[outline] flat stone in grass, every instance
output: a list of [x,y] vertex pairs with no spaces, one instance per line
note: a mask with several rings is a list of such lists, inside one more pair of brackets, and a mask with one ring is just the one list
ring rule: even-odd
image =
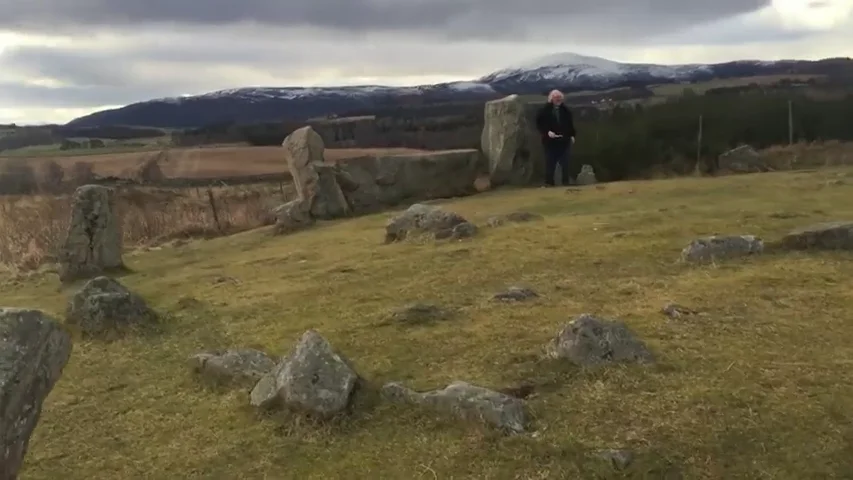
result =
[[389,383],[383,386],[382,395],[391,402],[415,405],[428,408],[463,420],[480,422],[497,428],[508,433],[520,433],[525,431],[529,422],[529,417],[524,400],[485,388],[469,384],[465,382],[455,381],[443,389],[421,393],[409,389],[398,383]]
[[782,247],[791,250],[853,250],[853,221],[847,222],[831,222],[812,225],[794,230],[784,236],[781,242]]
[[596,452],[597,457],[611,464],[612,467],[618,470],[624,470],[633,462],[634,456],[631,451],[622,449],[607,449]]
[[517,286],[512,286],[507,289],[494,295],[492,299],[507,302],[519,302],[533,299],[539,297],[538,293],[529,288]]
[[682,260],[689,263],[705,263],[720,260],[760,254],[764,251],[764,244],[761,238],[751,235],[739,235],[735,236],[713,236],[694,240],[683,249],[681,255]]
[[418,325],[426,325],[441,321],[447,320],[453,317],[454,312],[449,309],[432,304],[422,303],[415,303],[395,310],[390,314],[388,323],[392,323],[411,326]]
[[506,214],[493,216],[488,219],[486,223],[487,227],[496,227],[510,223],[523,223],[535,221],[540,221],[544,219],[543,215],[522,211],[518,211]]
[[276,365],[276,359],[263,352],[254,349],[244,348],[199,353],[192,356],[188,359],[188,363],[193,372],[201,377],[218,384],[227,385],[253,386],[265,375],[269,373]]
[[696,310],[674,303],[668,303],[661,309],[661,313],[672,319],[679,319],[683,317],[690,316],[698,314]]

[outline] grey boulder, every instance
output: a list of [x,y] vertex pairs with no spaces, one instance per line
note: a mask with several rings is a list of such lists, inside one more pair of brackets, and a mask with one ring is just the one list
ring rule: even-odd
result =
[[281,406],[326,418],[334,416],[345,411],[348,407],[359,377],[344,358],[337,353],[328,342],[314,330],[309,330],[303,334],[293,351],[270,372],[262,377],[251,391],[250,398],[251,405],[263,409],[268,409]]

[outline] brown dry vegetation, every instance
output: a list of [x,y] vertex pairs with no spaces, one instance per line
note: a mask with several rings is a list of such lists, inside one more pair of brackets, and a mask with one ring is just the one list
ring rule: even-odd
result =
[[847,142],[828,141],[807,144],[799,143],[789,146],[775,146],[760,152],[769,165],[778,170],[791,170],[828,167],[845,166],[853,165],[853,144]]
[[[224,235],[268,225],[273,221],[270,211],[276,206],[294,197],[291,185],[259,184],[234,187],[215,187],[211,189],[168,189],[123,187],[117,189],[118,209],[121,220],[125,245],[129,248],[156,245],[173,239]],[[70,220],[70,195],[37,195],[33,196],[0,196],[0,263],[13,269],[30,270],[54,259],[63,239]],[[208,191],[214,196],[212,205]]]
[[[27,161],[37,168],[40,163],[53,161],[59,164],[68,172],[75,163],[83,161],[91,163],[96,174],[104,176],[121,176],[152,157],[161,156],[160,167],[165,177],[196,178],[210,178],[279,173],[286,169],[281,147],[220,146],[212,147],[179,148],[157,151],[69,156],[53,155],[27,157]],[[414,153],[420,151],[406,148],[388,148],[384,149],[326,149],[326,161],[337,162],[364,155]],[[0,169],[2,162],[10,160],[0,156]]]
[[[163,334],[108,343],[78,341],[62,377],[47,400],[22,473],[24,479],[364,479],[562,479],[651,478],[786,480],[853,478],[853,320],[853,259],[849,252],[773,253],[706,266],[678,264],[679,250],[693,238],[714,233],[752,233],[771,240],[804,223],[853,218],[853,170],[847,169],[628,182],[579,189],[529,189],[496,191],[444,204],[479,224],[492,214],[524,210],[544,215],[545,221],[486,229],[474,240],[458,243],[380,245],[386,214],[326,223],[291,236],[271,237],[266,229],[133,255],[126,258],[133,273],[121,279],[169,318]],[[529,380],[539,386],[529,401],[537,433],[508,437],[426,411],[379,402],[365,389],[352,416],[326,425],[284,416],[259,417],[248,408],[246,391],[219,392],[199,385],[186,369],[186,356],[208,349],[253,345],[283,355],[307,328],[315,328],[351,360],[372,386],[398,380],[418,389],[432,389],[459,379],[497,389]],[[623,320],[656,352],[657,365],[582,369],[541,359],[542,346],[570,319],[585,311]],[[56,275],[43,273],[0,283],[4,305],[34,307],[61,316],[71,290],[58,291]],[[459,309],[460,317],[426,327],[382,326],[389,310],[417,300]],[[527,304],[509,305],[490,302],[490,295],[510,284],[528,285],[543,296]],[[637,458],[625,472],[617,472],[592,454],[600,448],[629,448]],[[704,314],[671,321],[659,309],[670,300],[699,310]]]

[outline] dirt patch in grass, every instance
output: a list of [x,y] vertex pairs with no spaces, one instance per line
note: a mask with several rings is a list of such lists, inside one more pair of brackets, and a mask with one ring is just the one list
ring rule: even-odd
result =
[[[24,479],[211,478],[474,478],[479,479],[628,478],[804,479],[853,477],[853,285],[851,253],[775,253],[703,266],[677,264],[680,249],[696,237],[715,233],[753,234],[772,239],[803,223],[853,219],[852,187],[826,183],[849,169],[803,173],[773,173],[710,179],[694,178],[612,184],[568,194],[563,189],[498,191],[446,204],[478,224],[495,214],[523,210],[545,215],[544,221],[482,229],[479,237],[463,243],[381,245],[386,214],[336,222],[287,237],[271,237],[266,229],[128,257],[133,274],[121,280],[171,317],[166,334],[154,339],[128,339],[107,345],[77,341],[68,367],[48,400],[30,445]],[[372,385],[398,380],[418,389],[433,389],[458,379],[498,389],[532,382],[539,387],[527,400],[535,418],[537,433],[510,437],[413,409],[375,402],[359,407],[351,418],[327,425],[280,417],[259,418],[247,408],[246,392],[220,393],[201,386],[186,372],[185,357],[201,350],[253,345],[281,355],[309,328],[315,328],[352,361]],[[565,322],[584,312],[623,320],[654,350],[658,364],[584,370],[539,359],[543,346]],[[0,288],[5,305],[37,307],[59,315],[70,292],[57,292],[57,278],[47,274],[24,281],[7,279]],[[417,302],[438,304],[461,312],[456,320],[412,328],[381,328],[376,325],[388,311]],[[541,293],[536,302],[513,304],[490,301],[493,293],[514,284],[527,285]],[[620,473],[594,455],[597,450],[625,448],[636,454],[633,463]],[[701,313],[673,320],[660,312],[671,301]]]

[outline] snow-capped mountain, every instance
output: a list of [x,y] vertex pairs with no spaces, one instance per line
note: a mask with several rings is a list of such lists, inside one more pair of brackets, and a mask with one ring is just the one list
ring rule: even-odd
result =
[[272,99],[283,100],[293,100],[324,96],[355,99],[360,98],[369,98],[385,96],[425,96],[451,94],[457,93],[493,95],[497,93],[486,83],[466,81],[461,81],[430,85],[394,87],[394,86],[369,85],[332,87],[248,87],[222,90],[193,96],[172,97],[152,100],[154,102],[181,103],[188,100],[231,98],[254,102]]
[[136,103],[117,109],[97,112],[74,120],[67,125],[78,127],[117,125],[139,125],[169,128],[197,127],[218,122],[252,123],[291,120],[301,121],[312,117],[389,107],[457,102],[479,102],[513,93],[524,94],[541,94],[555,88],[571,91],[608,89],[623,86],[644,86],[663,83],[687,83],[712,79],[774,74],[831,74],[841,68],[849,71],[853,68],[851,59],[834,59],[818,61],[740,61],[717,64],[665,65],[624,63],[571,53],[558,53],[501,69],[475,80],[428,85],[400,87],[372,85],[336,87],[252,87],[223,90],[199,95],[157,99]]
[[478,82],[503,85],[511,84],[518,85],[542,84],[602,87],[629,81],[670,82],[690,81],[700,77],[713,76],[713,66],[700,64],[684,65],[666,65],[621,63],[598,57],[585,56],[573,53],[560,53],[539,58],[514,66],[507,67],[480,78]]

